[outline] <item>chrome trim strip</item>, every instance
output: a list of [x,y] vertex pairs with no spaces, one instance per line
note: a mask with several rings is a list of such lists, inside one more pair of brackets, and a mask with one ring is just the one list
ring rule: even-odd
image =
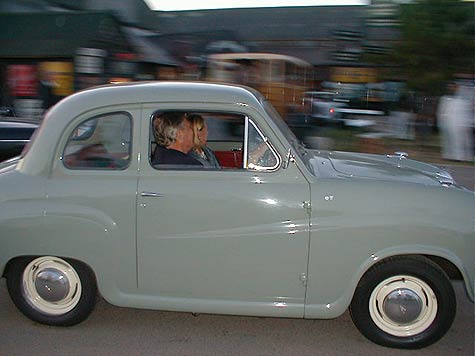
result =
[[249,122],[249,118],[246,114],[245,118],[244,135],[244,146],[243,159],[244,157],[243,164],[243,168],[247,170],[248,168],[248,136]]
[[6,139],[4,140],[0,139],[0,142],[11,143],[27,143],[31,140],[27,139],[22,139],[18,140]]
[[142,192],[141,195],[143,197],[155,197],[159,198],[161,197],[165,197],[165,195],[160,193],[150,192]]
[[[252,120],[253,119],[249,119],[251,125],[255,128],[258,133],[263,139],[263,140],[276,158],[276,163],[274,166],[270,167],[260,167],[254,170],[259,171],[272,171],[278,168],[281,164],[281,158],[280,156],[274,148],[269,141],[267,136],[265,136],[262,132]],[[247,154],[246,157],[247,159]]]
[[399,151],[392,154],[387,154],[386,157],[389,158],[399,158],[399,160],[406,159],[408,158],[408,153],[404,152],[399,152]]

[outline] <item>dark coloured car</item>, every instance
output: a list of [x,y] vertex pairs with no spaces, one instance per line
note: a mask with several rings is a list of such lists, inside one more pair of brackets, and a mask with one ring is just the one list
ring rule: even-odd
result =
[[16,115],[14,109],[10,107],[3,106],[1,107],[0,108],[0,117],[15,117]]
[[36,129],[39,125],[34,123],[14,121],[0,121],[0,162],[16,156],[20,155],[24,147],[28,142]]

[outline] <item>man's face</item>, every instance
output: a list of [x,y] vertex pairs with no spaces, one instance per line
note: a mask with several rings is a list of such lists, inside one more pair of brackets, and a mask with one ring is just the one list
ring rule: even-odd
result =
[[182,122],[182,127],[178,130],[177,135],[177,139],[176,141],[187,154],[192,148],[194,144],[193,143],[193,131],[190,123],[188,120],[184,120],[183,124]]

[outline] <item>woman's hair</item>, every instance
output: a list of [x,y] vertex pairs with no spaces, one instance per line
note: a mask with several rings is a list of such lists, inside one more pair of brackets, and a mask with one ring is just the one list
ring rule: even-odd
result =
[[152,123],[155,139],[158,145],[167,147],[173,143],[176,139],[177,131],[181,128],[186,117],[186,113],[180,112],[165,112],[157,115],[154,115]]
[[198,132],[202,130],[203,129],[205,125],[205,121],[203,117],[201,115],[197,114],[191,114],[186,117],[188,121],[190,121],[193,131],[193,136],[194,148],[196,149],[200,149],[203,147],[204,143],[199,139]]

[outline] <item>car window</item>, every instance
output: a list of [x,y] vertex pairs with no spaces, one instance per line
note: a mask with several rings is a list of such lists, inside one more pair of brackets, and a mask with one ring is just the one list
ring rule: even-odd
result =
[[249,120],[248,122],[247,157],[247,164],[244,165],[250,170],[272,170],[278,167],[278,156],[272,148],[267,139],[257,127],[253,121]]
[[127,113],[118,112],[120,113],[111,113],[95,117],[84,121],[74,128],[70,135],[65,147],[63,156],[64,165],[70,169],[92,169],[115,170],[125,169],[130,162],[132,125],[130,115]]
[[[272,145],[252,119],[247,116],[233,113],[211,112],[179,112],[169,111],[165,112],[156,112],[151,115],[150,136],[150,162],[154,168],[172,170],[246,170],[263,171],[276,169],[279,165],[279,157]],[[172,142],[162,139],[168,135],[163,132],[163,128],[159,128],[154,121],[166,120],[167,117],[183,117],[184,114],[190,121],[194,143],[188,153]],[[194,127],[193,118],[199,115],[206,126],[206,135],[205,142],[195,140],[198,133]],[[188,156],[198,160],[200,164],[190,162]],[[176,135],[176,131],[171,130],[172,135]],[[183,119],[178,118],[182,123]]]

